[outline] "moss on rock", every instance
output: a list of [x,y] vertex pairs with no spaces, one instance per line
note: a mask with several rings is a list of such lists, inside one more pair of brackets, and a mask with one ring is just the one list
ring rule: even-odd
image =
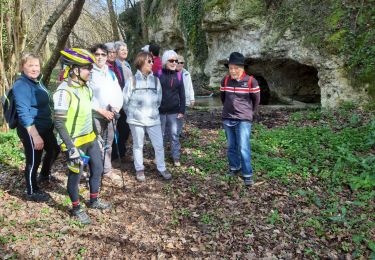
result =
[[354,1],[328,0],[326,1],[314,0],[307,2],[303,0],[289,0],[283,2],[276,8],[270,11],[274,29],[279,31],[281,36],[288,29],[300,35],[304,40],[305,46],[315,47],[324,53],[338,55],[342,57],[345,61],[345,69],[354,86],[361,87],[367,86],[371,96],[375,98],[375,66],[375,50],[374,46],[375,42],[375,6],[373,0]]

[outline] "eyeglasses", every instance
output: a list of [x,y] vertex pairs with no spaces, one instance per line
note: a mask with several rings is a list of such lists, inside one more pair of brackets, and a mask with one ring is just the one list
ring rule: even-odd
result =
[[178,62],[178,64],[183,65],[185,63],[183,62]]
[[154,62],[154,60],[150,59],[148,59],[148,63],[151,64],[155,63]]
[[102,57],[106,57],[108,55],[105,53],[95,53],[94,55],[97,57],[102,56]]
[[86,69],[91,71],[93,69],[93,65],[88,65],[86,66],[82,66],[81,69]]
[[170,63],[178,63],[178,60],[176,59],[177,60],[171,59],[167,61]]

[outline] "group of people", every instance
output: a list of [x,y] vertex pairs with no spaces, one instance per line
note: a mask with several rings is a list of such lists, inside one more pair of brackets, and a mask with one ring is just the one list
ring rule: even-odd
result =
[[[131,132],[133,147],[133,156],[136,179],[141,182],[145,181],[145,169],[143,161],[143,150],[146,132],[155,152],[155,162],[159,175],[167,181],[173,177],[166,167],[165,156],[165,140],[170,140],[171,154],[175,168],[181,166],[180,158],[181,150],[180,139],[187,108],[194,105],[194,91],[190,74],[184,67],[184,58],[172,50],[167,50],[159,57],[160,47],[152,44],[137,54],[134,60],[134,75],[130,64],[126,61],[128,53],[127,45],[121,41],[95,45],[89,50],[77,48],[61,50],[61,58],[64,68],[60,83],[52,97],[41,81],[39,56],[29,53],[22,56],[21,63],[21,75],[14,84],[13,90],[18,118],[17,133],[24,146],[26,161],[25,173],[26,187],[26,198],[35,201],[47,201],[50,197],[39,188],[39,183],[50,179],[51,166],[61,150],[66,156],[68,175],[67,189],[72,205],[72,214],[83,224],[90,224],[90,218],[80,203],[79,194],[79,185],[84,165],[89,164],[89,194],[88,207],[101,210],[110,208],[111,204],[98,198],[102,176],[106,177],[113,182],[124,181],[112,169],[112,161],[125,156],[127,140]],[[259,86],[255,79],[244,72],[244,57],[239,53],[232,53],[228,62],[229,74],[222,80],[221,95],[223,103],[223,121],[228,143],[229,175],[234,175],[241,170],[246,185],[252,185],[250,138],[252,115],[259,103]],[[42,168],[38,177],[37,172],[41,162],[43,150],[45,151]],[[58,133],[55,137],[54,130]]]

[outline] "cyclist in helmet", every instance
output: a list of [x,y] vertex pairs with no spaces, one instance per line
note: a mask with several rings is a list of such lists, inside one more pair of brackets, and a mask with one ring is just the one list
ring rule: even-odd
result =
[[62,150],[66,153],[69,171],[67,187],[68,193],[72,203],[72,214],[83,224],[91,224],[90,219],[85,210],[81,207],[79,199],[79,184],[83,167],[82,155],[86,155],[90,157],[89,161],[90,175],[89,181],[90,191],[90,199],[88,203],[88,207],[98,209],[108,209],[112,205],[98,199],[101,176],[103,172],[103,168],[100,148],[93,128],[92,109],[91,101],[92,97],[92,91],[86,84],[89,79],[91,70],[95,61],[95,57],[87,50],[76,48],[61,50],[62,60],[66,66],[64,76],[64,80],[58,87],[53,96],[55,116],[55,126],[59,134],[58,141]]

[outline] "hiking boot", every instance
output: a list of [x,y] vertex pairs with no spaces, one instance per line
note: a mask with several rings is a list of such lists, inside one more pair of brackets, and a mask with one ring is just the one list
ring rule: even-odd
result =
[[144,182],[145,180],[145,175],[143,170],[141,171],[137,171],[136,174],[136,179],[141,182]]
[[35,192],[31,194],[26,194],[26,199],[30,201],[41,202],[45,202],[49,200],[50,198],[50,196],[46,193],[38,190],[38,191]]
[[174,166],[176,167],[180,167],[181,165],[180,161],[178,160],[174,160]]
[[37,178],[37,182],[40,183],[47,183],[51,182],[56,181],[56,178],[50,175],[48,175],[40,174]]
[[250,187],[255,184],[254,183],[254,182],[251,177],[244,177],[244,182],[245,186]]
[[94,209],[98,209],[102,210],[109,209],[112,207],[110,203],[103,201],[99,199],[95,200],[94,202],[90,203],[89,201],[88,206],[88,207]]
[[74,209],[72,210],[72,214],[81,224],[86,225],[91,224],[91,222],[90,218],[84,209],[80,208],[78,209]]
[[241,169],[237,169],[237,170],[230,169],[226,174],[226,176],[231,177],[235,177],[239,172],[240,174]]
[[167,170],[163,171],[159,171],[159,175],[161,176],[166,180],[170,180],[172,177],[171,173]]

